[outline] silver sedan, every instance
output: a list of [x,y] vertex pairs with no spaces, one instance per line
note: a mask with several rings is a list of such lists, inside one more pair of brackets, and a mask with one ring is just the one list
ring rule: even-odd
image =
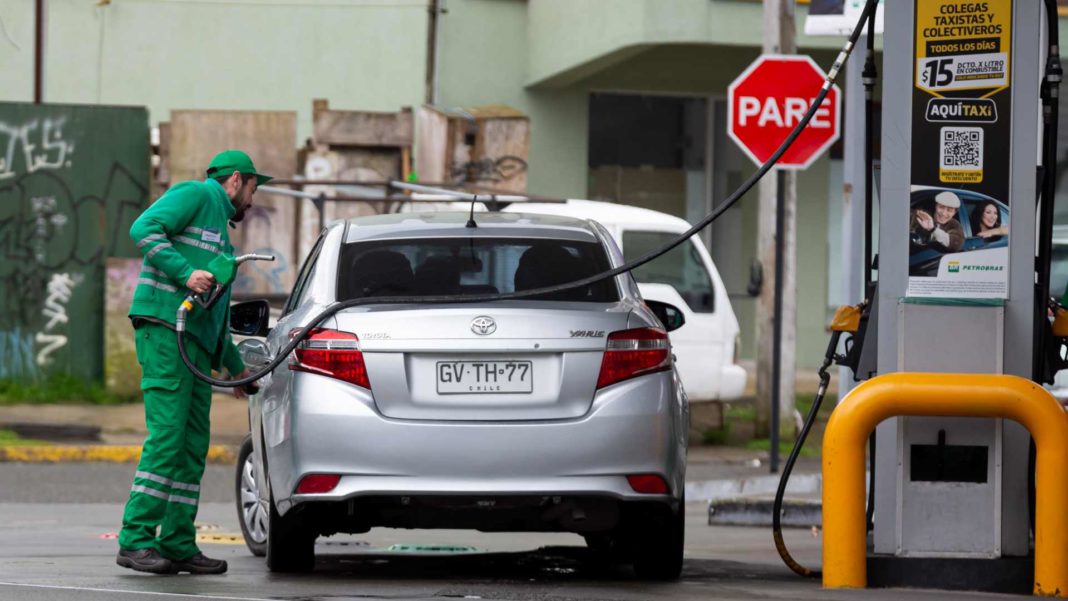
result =
[[[677,308],[643,302],[629,273],[593,284],[521,300],[439,304],[368,304],[343,310],[320,324],[250,397],[251,436],[238,468],[239,509],[249,547],[265,554],[271,571],[312,570],[316,536],[365,532],[374,527],[476,529],[482,531],[556,531],[580,533],[596,551],[632,562],[640,577],[676,579],[682,563],[687,402],[675,370],[666,328],[681,325]],[[510,213],[479,214],[477,227],[468,226],[466,213],[390,215],[356,219],[325,229],[305,262],[280,318],[264,339],[248,339],[239,346],[252,370],[272,359],[314,316],[335,302],[386,296],[464,295],[531,290],[577,280],[623,264],[622,255],[608,232],[593,220]],[[265,300],[234,305],[231,324],[236,333],[265,333]]]

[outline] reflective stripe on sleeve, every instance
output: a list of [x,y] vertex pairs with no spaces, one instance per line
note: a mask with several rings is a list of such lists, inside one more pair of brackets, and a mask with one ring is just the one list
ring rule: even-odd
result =
[[161,242],[161,243],[153,247],[146,255],[147,258],[152,258],[156,254],[163,249],[172,247],[172,244],[168,242]]
[[221,249],[212,244],[184,236],[174,236],[173,241],[177,242],[219,254],[221,253]]
[[177,287],[154,280],[150,278],[139,278],[138,281],[139,284],[143,284],[159,289],[166,291],[173,292],[177,292]]
[[167,278],[168,277],[165,273],[160,270],[154,268],[147,264],[147,262],[143,262],[142,271],[155,275]]
[[138,241],[136,244],[138,248],[141,248],[153,241],[162,239],[166,238],[166,234],[162,233],[155,233],[147,236]]

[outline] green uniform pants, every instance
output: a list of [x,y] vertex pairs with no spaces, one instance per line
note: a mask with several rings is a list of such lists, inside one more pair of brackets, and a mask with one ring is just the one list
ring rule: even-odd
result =
[[[195,378],[182,361],[178,351],[175,331],[157,323],[143,322],[135,329],[137,357],[142,368],[142,387],[148,433],[125,510],[119,540],[120,547],[129,550],[155,548],[165,557],[179,561],[187,560],[198,553],[194,521],[197,513],[200,488],[209,442],[209,416],[212,390],[210,385]],[[190,339],[187,344],[188,356],[202,372],[210,373],[211,356]]]

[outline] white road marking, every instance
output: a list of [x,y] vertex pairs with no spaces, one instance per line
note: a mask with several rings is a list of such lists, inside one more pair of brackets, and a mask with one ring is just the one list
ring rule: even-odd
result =
[[156,596],[226,601],[279,601],[276,599],[268,599],[249,597],[216,596],[199,594],[191,594],[159,592],[81,587],[4,582],[0,582],[0,586],[31,588],[41,589],[79,591],[107,593],[119,593],[123,594]]

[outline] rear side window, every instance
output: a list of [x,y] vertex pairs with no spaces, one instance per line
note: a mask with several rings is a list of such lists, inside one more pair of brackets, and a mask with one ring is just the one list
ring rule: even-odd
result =
[[[578,280],[610,269],[605,251],[599,243],[546,239],[489,238],[436,238],[438,239],[356,242],[343,245],[340,258],[338,284],[338,300],[383,296],[472,295],[530,290]],[[619,293],[613,278],[594,284],[549,295],[540,295],[534,299],[579,302],[614,302],[619,300]]]
[[[686,241],[667,253],[633,271],[634,278],[641,283],[661,283],[673,286],[685,301],[692,311],[699,313],[710,313],[715,310],[714,291],[709,274],[697,250],[692,241]],[[628,261],[638,258],[662,246],[675,238],[676,234],[665,232],[635,231],[624,231],[622,239],[624,257]]]

